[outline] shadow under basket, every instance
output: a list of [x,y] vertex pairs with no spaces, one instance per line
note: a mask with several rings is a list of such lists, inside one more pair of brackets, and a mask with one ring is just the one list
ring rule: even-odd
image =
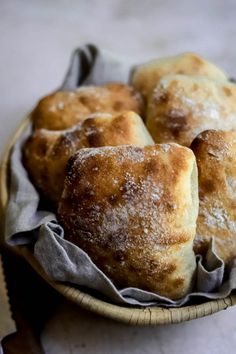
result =
[[[236,304],[236,295],[232,295],[222,299],[207,301],[200,304],[186,306],[179,308],[172,308],[150,307],[143,308],[131,306],[116,305],[97,298],[89,294],[74,287],[50,280],[40,265],[35,258],[31,250],[25,246],[15,246],[14,248],[17,253],[23,256],[26,260],[41,277],[66,298],[84,308],[106,317],[112,319],[125,323],[133,325],[155,325],[177,323],[203,317],[218,312]],[[6,207],[9,195],[8,170],[10,153],[13,146],[22,132],[26,129],[30,122],[30,116],[27,116],[21,123],[9,142],[2,159],[0,171],[0,198],[2,213],[4,217],[4,211]]]

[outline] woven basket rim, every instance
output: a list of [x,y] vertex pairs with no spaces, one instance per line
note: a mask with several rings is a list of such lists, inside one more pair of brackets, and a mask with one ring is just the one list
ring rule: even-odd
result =
[[[236,304],[236,295],[231,295],[226,298],[208,301],[197,305],[192,305],[176,308],[148,307],[143,308],[137,307],[130,307],[121,305],[117,305],[101,300],[78,289],[60,282],[50,280],[27,246],[15,246],[14,248],[17,253],[24,257],[33,268],[47,283],[69,300],[77,304],[86,309],[106,317],[122,322],[134,325],[155,325],[177,323],[203,317],[225,309]],[[0,172],[0,204],[3,217],[9,194],[8,187],[8,165],[11,149],[19,137],[29,124],[31,119],[30,114],[23,119],[7,144],[1,163]]]

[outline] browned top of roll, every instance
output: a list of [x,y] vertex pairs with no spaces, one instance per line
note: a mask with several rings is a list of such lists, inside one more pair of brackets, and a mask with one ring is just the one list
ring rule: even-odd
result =
[[58,209],[59,219],[66,231],[66,238],[83,248],[97,265],[117,283],[122,286],[136,286],[175,298],[181,297],[189,289],[195,265],[195,261],[192,247],[195,230],[198,205],[197,188],[197,178],[194,154],[189,149],[173,144],[149,146],[142,148],[131,146],[106,147],[93,149],[81,149],[71,158],[67,166],[67,175],[63,194]]
[[155,87],[161,78],[167,75],[176,75],[176,74],[208,77],[217,80],[223,81],[227,80],[226,74],[219,68],[209,61],[206,60],[198,55],[194,53],[184,53],[179,55],[171,57],[163,58],[156,59],[140,65],[135,68],[131,81],[132,85],[147,98]]
[[125,112],[115,115],[100,113],[93,114],[83,121],[71,129],[60,131],[52,131],[44,129],[36,130],[29,138],[23,147],[24,163],[31,178],[36,187],[48,198],[56,203],[59,199],[62,191],[65,175],[65,167],[68,160],[78,149],[88,147],[111,146],[130,144],[141,146],[149,145],[154,143],[141,118],[135,112]]
[[81,87],[74,91],[58,91],[47,96],[40,100],[32,114],[33,124],[34,129],[44,128],[51,130],[63,130],[71,127],[83,120],[92,113],[101,112],[114,114],[125,111],[133,111],[141,115],[143,112],[143,102],[140,94],[130,86],[119,83],[112,83],[102,86],[87,86]]
[[216,81],[208,78],[180,75],[166,76],[161,79],[150,97],[147,115],[147,126],[154,140],[159,143],[171,142],[175,142],[189,147],[194,138],[203,131],[209,129],[236,130],[236,107],[235,103],[236,97],[236,85],[226,81]]

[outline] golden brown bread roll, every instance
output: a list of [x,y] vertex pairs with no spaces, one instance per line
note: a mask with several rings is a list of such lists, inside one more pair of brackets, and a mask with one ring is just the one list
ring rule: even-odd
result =
[[141,118],[135,112],[125,112],[115,115],[98,113],[92,115],[80,123],[73,129],[61,131],[52,131],[43,129],[35,131],[25,144],[23,149],[24,155],[24,164],[35,186],[50,200],[57,202],[60,197],[62,191],[65,175],[65,167],[68,160],[78,149],[86,147],[96,147],[109,145],[114,146],[114,145],[131,144],[142,146],[154,143],[145,126]]
[[38,129],[42,128],[52,130],[63,130],[71,127],[83,120],[92,113],[101,112],[114,114],[125,111],[133,111],[141,115],[143,111],[143,102],[140,94],[130,86],[119,83],[111,83],[100,87],[92,86],[87,86],[81,87],[74,91],[58,91],[47,96],[40,100],[32,114],[33,124],[34,129]]
[[215,81],[208,78],[178,75],[163,77],[159,82],[149,100],[146,124],[155,142],[159,143],[168,142],[176,142],[185,146],[189,146],[194,138],[201,132],[208,129],[236,130],[236,85],[226,82]]
[[59,220],[65,230],[65,237],[86,251],[94,262],[100,268],[120,287],[129,286],[137,287],[154,292],[175,299],[180,298],[186,294],[190,289],[195,268],[195,257],[193,251],[193,241],[195,234],[198,209],[197,172],[194,154],[190,149],[174,144],[165,144],[144,147],[128,146],[106,147],[90,149],[81,149],[69,160],[64,188],[58,211]]
[[185,75],[204,76],[214,79],[219,80],[227,80],[226,74],[212,63],[193,53],[185,53],[173,57],[156,59],[149,62],[145,64],[138,66],[134,71],[133,75],[131,79],[131,83],[136,89],[142,93],[145,98],[151,94],[157,83],[163,76],[170,75],[181,74]]
[[195,253],[205,254],[211,238],[214,238],[217,253],[226,263],[236,256],[236,133],[210,130],[202,133],[194,140],[191,146],[197,160],[199,175],[199,198],[200,200],[199,213],[197,224],[197,232],[194,244]]

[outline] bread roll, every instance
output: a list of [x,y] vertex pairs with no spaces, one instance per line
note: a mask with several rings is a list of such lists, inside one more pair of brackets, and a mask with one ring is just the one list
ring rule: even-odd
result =
[[61,131],[51,131],[43,129],[35,131],[25,144],[23,149],[24,155],[24,164],[35,186],[49,199],[56,203],[60,197],[62,191],[65,175],[65,167],[69,157],[75,153],[78,149],[86,147],[96,147],[110,145],[112,146],[126,144],[133,144],[142,146],[154,143],[145,126],[141,118],[135,112],[126,112],[115,115],[98,113],[92,115],[80,123],[73,129]]
[[34,129],[38,129],[42,128],[52,130],[63,130],[71,127],[85,119],[89,114],[97,112],[101,112],[114,114],[125,111],[133,111],[141,115],[143,110],[143,102],[140,94],[136,92],[133,88],[124,84],[116,83],[112,83],[100,87],[90,86],[81,87],[74,91],[58,91],[47,96],[40,100],[32,114],[33,124]]
[[236,133],[211,130],[207,130],[200,134],[192,143],[191,147],[196,156],[199,174],[199,196],[200,202],[199,211],[199,215],[197,223],[197,234],[194,243],[194,248],[196,253],[205,254],[211,238],[214,238],[217,254],[227,263],[236,256]]
[[218,80],[227,80],[227,77],[225,73],[213,64],[210,62],[193,53],[186,53],[172,57],[157,59],[136,67],[133,74],[131,78],[131,83],[136,89],[142,93],[145,98],[149,96],[157,84],[157,83],[163,76],[170,75],[181,74],[186,75],[203,76]]
[[195,158],[190,149],[174,144],[164,144],[144,147],[128,146],[104,147],[93,149],[81,149],[69,160],[63,194],[59,204],[58,215],[60,224],[64,227],[66,238],[86,251],[97,266],[105,272],[114,282],[119,287],[131,286],[154,292],[175,299],[181,298],[190,290],[196,265],[193,250],[193,240],[195,235],[198,206],[197,174]]
[[159,82],[150,98],[148,108],[146,124],[155,142],[159,143],[168,142],[176,142],[185,146],[189,146],[194,138],[201,132],[208,129],[236,130],[236,85],[226,82],[215,81],[207,78],[179,75],[163,77]]

